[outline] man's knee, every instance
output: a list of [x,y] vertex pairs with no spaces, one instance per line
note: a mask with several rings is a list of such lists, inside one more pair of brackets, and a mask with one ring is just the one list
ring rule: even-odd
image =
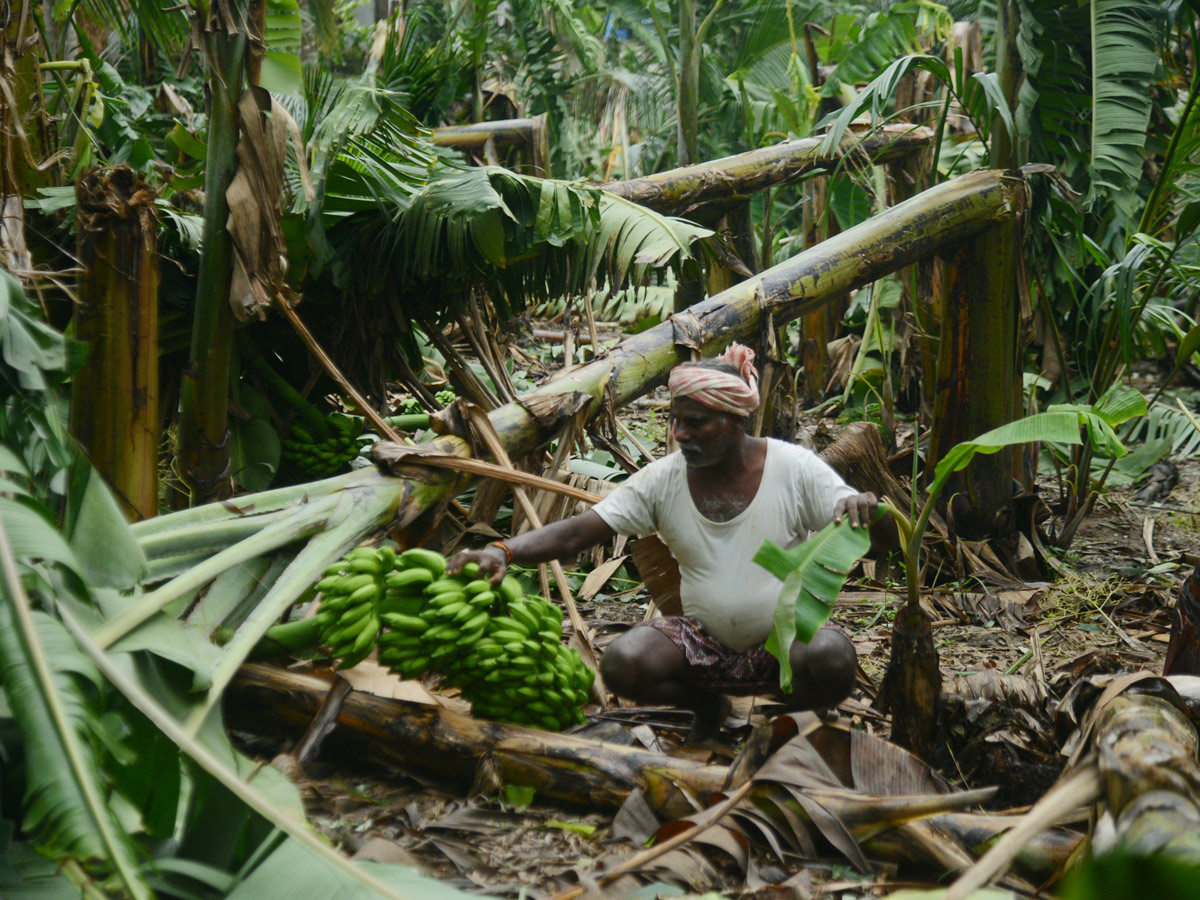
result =
[[645,694],[648,685],[671,678],[674,673],[673,668],[682,658],[682,654],[670,639],[655,629],[647,626],[636,626],[612,641],[604,650],[600,663],[600,672],[606,686],[620,696],[635,699]]
[[857,669],[857,656],[853,643],[841,632],[828,628],[823,628],[817,632],[810,644],[803,648],[800,660],[793,652],[793,667],[798,675],[803,672],[805,684],[811,689],[811,706],[831,706],[848,697],[854,687]]

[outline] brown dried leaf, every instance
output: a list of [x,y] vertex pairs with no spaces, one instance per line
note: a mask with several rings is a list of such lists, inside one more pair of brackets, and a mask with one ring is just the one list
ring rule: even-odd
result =
[[297,125],[288,112],[274,101],[267,90],[252,85],[243,94],[237,106],[242,136],[237,146],[238,170],[226,193],[229,210],[227,226],[234,243],[235,267],[230,299],[235,316],[242,321],[255,317],[262,318],[278,297],[289,303],[295,297],[285,283],[288,253],[282,231],[282,199],[284,195],[284,169],[288,135],[292,136],[307,197],[311,199],[313,195]]
[[579,597],[584,600],[590,600],[602,589],[609,579],[620,567],[627,557],[621,556],[609,560],[596,568],[588,574],[579,592]]

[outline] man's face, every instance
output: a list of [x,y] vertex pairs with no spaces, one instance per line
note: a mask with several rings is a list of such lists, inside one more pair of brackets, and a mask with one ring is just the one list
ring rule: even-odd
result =
[[673,400],[671,423],[673,436],[689,467],[708,467],[720,463],[744,435],[744,419],[708,407],[688,397]]

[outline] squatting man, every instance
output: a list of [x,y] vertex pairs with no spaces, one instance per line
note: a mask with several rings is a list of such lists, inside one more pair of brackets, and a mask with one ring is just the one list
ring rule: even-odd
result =
[[721,357],[681,364],[671,371],[668,384],[672,396],[670,428],[679,450],[645,466],[588,511],[476,551],[462,551],[449,562],[448,572],[458,572],[469,560],[479,563],[481,576],[498,583],[512,563],[531,564],[573,556],[614,536],[658,533],[680,565],[682,616],[659,617],[632,628],[609,644],[601,660],[601,677],[613,693],[640,703],[677,705],[695,712],[691,742],[713,737],[729,711],[728,695],[775,695],[793,709],[828,708],[848,696],[854,684],[857,657],[851,641],[835,626],[824,626],[809,644],[794,643],[789,654],[794,675],[792,693],[780,696],[778,662],[765,650],[781,583],[751,560],[764,538],[790,549],[827,524],[848,517],[851,527],[871,527],[876,543],[891,544],[889,517],[873,527],[878,498],[848,486],[830,466],[807,449],[778,440],[753,437],[746,433],[748,418],[760,403],[752,350],[734,343]]

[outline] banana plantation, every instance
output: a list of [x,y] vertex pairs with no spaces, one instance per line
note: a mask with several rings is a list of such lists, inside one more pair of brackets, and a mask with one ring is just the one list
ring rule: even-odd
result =
[[[182,0],[0,1],[0,898],[194,900],[662,897],[1195,898],[1200,875],[1200,300],[1200,3],[1192,0],[867,0]],[[759,398],[747,433],[806,446],[858,491],[874,493],[895,546],[872,546],[865,529],[835,521],[789,550],[764,540],[753,562],[780,581],[770,637],[781,691],[734,698],[712,739],[689,741],[690,710],[623,700],[599,673],[607,649],[637,626],[682,614],[680,562],[657,535],[617,536],[579,554],[489,574],[454,554],[506,542],[581,514],[677,446],[668,374],[679,364],[721,354],[735,342],[755,350]],[[786,704],[794,656],[827,622],[851,640],[858,662],[853,692],[834,707],[798,712]]]

